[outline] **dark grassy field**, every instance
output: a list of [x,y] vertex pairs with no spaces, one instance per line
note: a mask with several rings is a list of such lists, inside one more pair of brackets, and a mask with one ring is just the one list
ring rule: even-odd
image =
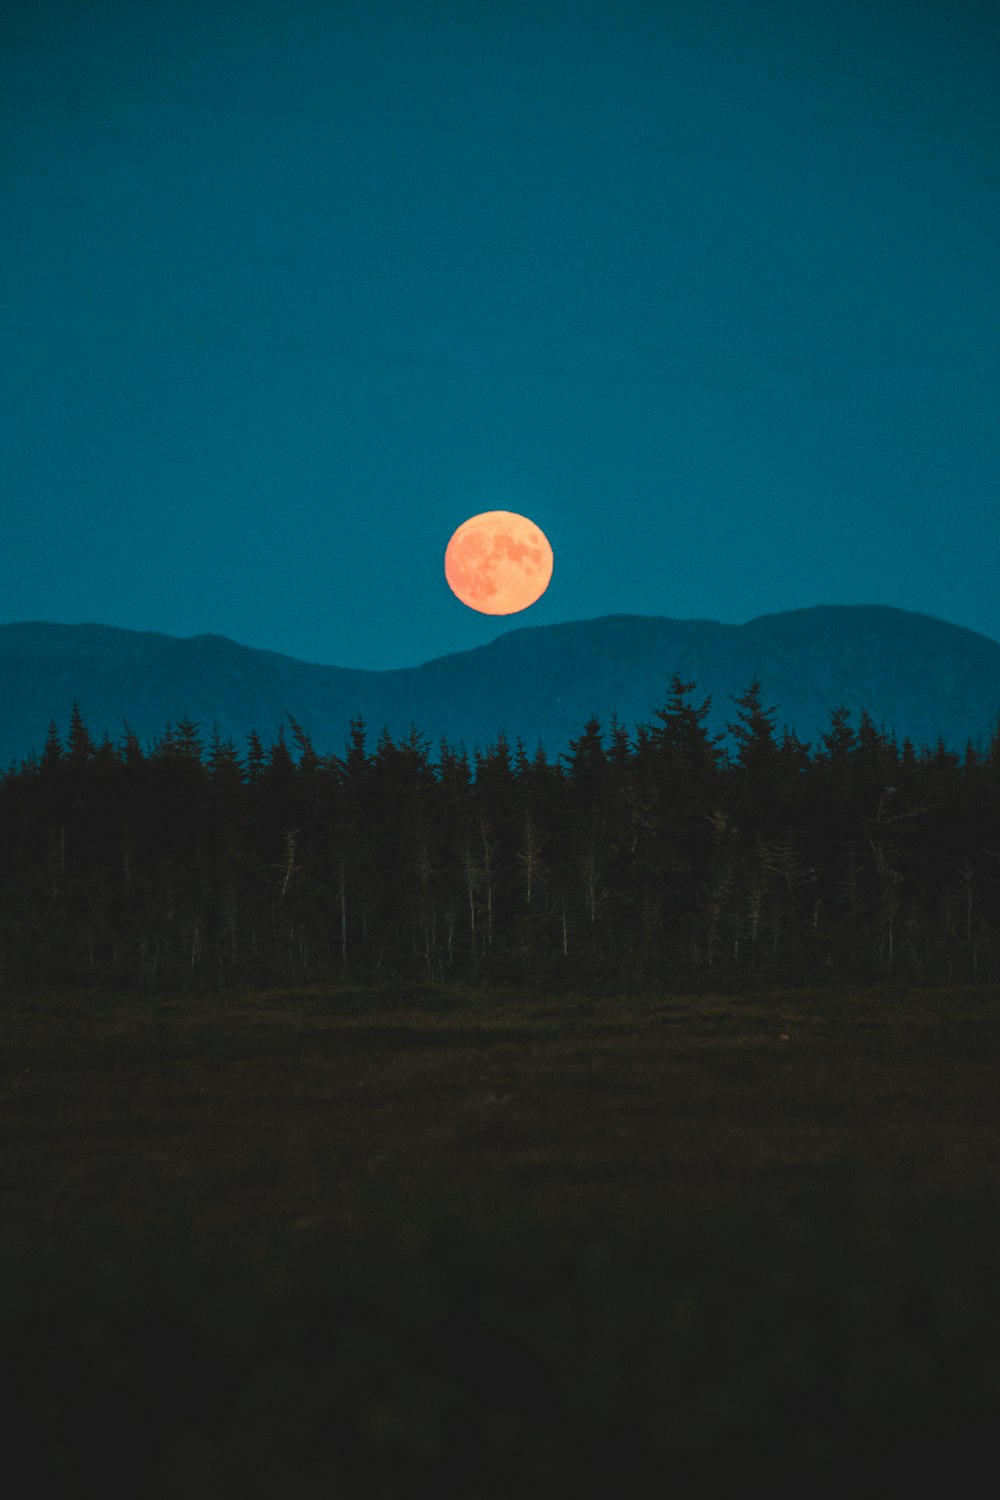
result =
[[971,1492],[975,1460],[992,1457],[1000,1400],[1000,1005],[997,990],[899,993],[838,991],[570,1001],[425,989],[282,992],[185,1000],[7,996],[2,1002],[3,1082],[0,1217],[4,1463],[30,1462],[30,1495],[169,1497],[465,1497],[812,1494],[890,1496],[919,1478],[950,1493]]

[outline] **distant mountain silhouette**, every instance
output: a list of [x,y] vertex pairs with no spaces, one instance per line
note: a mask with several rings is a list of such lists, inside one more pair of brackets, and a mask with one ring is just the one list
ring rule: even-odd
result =
[[743,625],[639,616],[612,616],[573,623],[513,629],[486,646],[432,660],[418,667],[378,672],[309,664],[211,634],[184,639],[94,625],[23,623],[0,626],[0,766],[41,748],[51,718],[65,731],[74,699],[93,734],[119,738],[126,720],[144,743],[160,736],[166,724],[186,716],[201,724],[206,739],[213,723],[242,749],[252,728],[268,743],[291,715],[305,728],[319,752],[342,751],[351,717],[364,717],[373,741],[384,726],[397,736],[416,726],[435,744],[441,739],[483,749],[501,730],[533,751],[539,740],[551,754],[563,750],[593,714],[607,727],[613,712],[631,730],[664,702],[672,673],[695,680],[699,699],[712,695],[711,726],[720,732],[734,715],[733,700],[757,676],[778,720],[810,743],[828,726],[830,710],[843,703],[857,715],[863,709],[898,738],[932,746],[939,738],[961,750],[968,739],[986,744],[1000,712],[1000,643],[929,616],[882,606],[821,606],[756,618]]

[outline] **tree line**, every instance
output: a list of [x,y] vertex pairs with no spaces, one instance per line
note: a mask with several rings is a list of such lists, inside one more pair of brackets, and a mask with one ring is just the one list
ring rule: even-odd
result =
[[64,741],[53,723],[43,750],[0,776],[0,984],[23,985],[45,981],[206,988],[254,982],[387,973],[542,981],[591,974],[661,982],[815,981],[892,975],[944,982],[1000,980],[1000,724],[987,747],[915,746],[839,706],[814,747],[782,729],[757,680],[735,701],[728,743],[707,729],[710,700],[698,703],[695,684],[673,676],[663,706],[633,730],[591,719],[557,758],[499,737],[483,751],[431,742],[418,731],[371,740],[362,720],[352,720],[342,754],[318,754],[305,730],[291,718],[269,746],[252,733],[245,748],[184,718],[145,748],[127,725],[118,741],[95,741],[75,704]]

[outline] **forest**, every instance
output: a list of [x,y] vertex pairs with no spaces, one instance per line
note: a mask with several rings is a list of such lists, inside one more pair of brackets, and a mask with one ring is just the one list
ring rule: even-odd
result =
[[293,717],[270,746],[252,734],[245,748],[184,718],[146,747],[126,725],[119,741],[94,739],[77,704],[64,742],[53,722],[42,751],[0,777],[0,982],[13,987],[44,981],[190,990],[376,973],[540,983],[614,973],[634,983],[811,983],[898,976],[909,982],[946,983],[1000,980],[1000,725],[987,746],[914,746],[879,727],[872,715],[837,707],[815,746],[782,729],[757,680],[734,703],[729,742],[708,732],[695,684],[673,676],[662,707],[636,729],[590,720],[558,759],[498,736],[484,751],[433,743],[416,728],[399,740],[351,722],[342,754],[320,754]]

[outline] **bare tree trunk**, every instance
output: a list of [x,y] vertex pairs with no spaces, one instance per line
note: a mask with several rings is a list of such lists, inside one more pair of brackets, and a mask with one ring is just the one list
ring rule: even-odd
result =
[[494,935],[493,921],[494,911],[494,890],[496,843],[490,836],[489,828],[485,818],[480,818],[480,833],[482,848],[481,876],[485,886],[487,922],[483,949],[484,957],[488,950],[492,950]]
[[597,917],[603,904],[604,891],[600,881],[600,870],[595,846],[591,840],[580,864],[583,887],[584,903],[591,929],[591,944],[593,951],[597,952]]
[[526,908],[530,912],[535,894],[544,872],[541,856],[547,836],[537,828],[529,812],[525,812],[523,843],[517,857],[523,881],[523,894]]
[[344,858],[341,857],[339,868],[338,893],[340,917],[340,943],[342,964],[346,962],[348,948],[347,925],[347,918],[348,912],[347,899],[346,867]]
[[296,870],[296,855],[298,830],[286,830],[285,835],[285,852],[284,875],[279,900],[284,899],[291,880]]
[[960,893],[963,899],[965,922],[965,940],[968,946],[972,946],[972,936],[975,884],[975,874],[971,862],[966,858],[961,867],[959,873],[959,885]]
[[479,867],[473,856],[469,840],[466,839],[462,859],[468,909],[468,917],[471,952],[475,955],[477,946],[476,893],[480,878]]

